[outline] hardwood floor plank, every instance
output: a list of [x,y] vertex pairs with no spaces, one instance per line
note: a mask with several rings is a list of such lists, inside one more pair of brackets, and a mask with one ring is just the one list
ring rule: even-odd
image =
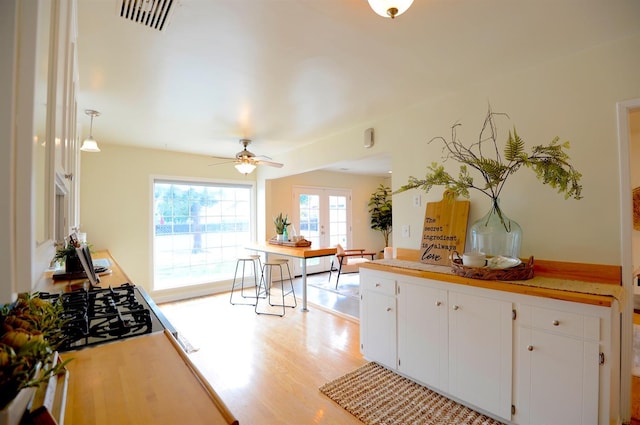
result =
[[300,309],[287,309],[285,317],[257,316],[251,306],[229,305],[228,293],[195,299],[159,305],[163,312],[185,338],[199,350],[189,355],[191,359],[242,424],[361,424],[358,420],[319,392],[318,388],[323,384],[357,368],[366,363],[359,351],[359,325],[357,321],[349,320],[321,309],[312,309],[305,313]]

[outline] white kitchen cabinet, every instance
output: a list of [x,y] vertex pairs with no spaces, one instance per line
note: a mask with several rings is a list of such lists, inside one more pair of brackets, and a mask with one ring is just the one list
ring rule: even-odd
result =
[[399,280],[398,285],[397,310],[398,322],[398,370],[424,384],[447,391],[449,381],[448,374],[449,364],[447,320],[448,310],[447,291],[429,286]]
[[449,391],[453,396],[465,400],[473,405],[507,419],[511,417],[512,383],[512,302],[453,291],[449,291],[449,374],[450,384]]
[[619,416],[619,377],[614,372],[619,369],[619,308],[616,300],[611,298],[611,305],[601,305],[554,299],[495,289],[461,284],[362,267],[360,271],[360,282],[362,291],[360,312],[362,352],[366,359],[378,362],[421,384],[426,385],[469,406],[514,424],[556,425],[575,424],[614,424]]
[[395,280],[373,276],[369,278],[361,276],[360,317],[361,351],[365,357],[378,362],[392,369],[396,368],[396,285]]
[[545,424],[549,425],[576,424],[597,424],[599,412],[600,362],[600,319],[597,317],[544,308],[525,306],[518,307],[519,318],[516,333],[515,353],[517,357],[515,411],[514,420],[520,424]]
[[441,282],[422,279],[418,280],[398,279],[398,371],[424,384],[469,402],[479,408],[505,418],[511,417],[512,353],[512,306],[510,302],[443,289]]

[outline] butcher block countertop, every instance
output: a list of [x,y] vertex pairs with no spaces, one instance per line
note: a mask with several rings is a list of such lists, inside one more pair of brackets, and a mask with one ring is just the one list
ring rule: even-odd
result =
[[602,306],[610,306],[616,299],[621,306],[624,301],[624,289],[621,285],[620,268],[615,266],[554,262],[537,260],[540,266],[536,266],[534,278],[529,280],[513,281],[501,281],[473,279],[455,275],[448,266],[423,264],[417,260],[417,251],[399,248],[397,259],[379,260],[362,264],[361,267],[453,283],[522,294]]
[[238,423],[215,393],[195,368],[169,332],[165,331],[127,339],[82,350],[63,353],[62,359],[74,358],[68,363],[69,379],[64,423],[68,425],[91,424],[152,424],[156,425],[193,424],[213,425]]
[[[194,425],[233,425],[238,423],[219,396],[193,364],[169,330],[163,331],[125,339],[61,354],[62,359],[74,359],[66,365],[69,372],[64,425],[123,425],[127,424],[136,425],[146,424],[163,425],[187,424]],[[131,281],[108,251],[100,251],[92,254],[93,259],[108,259],[110,263],[108,274],[100,276],[100,287],[118,286]],[[84,287],[86,279],[71,281],[53,281],[52,272],[44,273],[38,290],[50,292],[64,292]]]

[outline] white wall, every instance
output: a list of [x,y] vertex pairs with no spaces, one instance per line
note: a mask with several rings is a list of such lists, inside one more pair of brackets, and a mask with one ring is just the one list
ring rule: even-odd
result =
[[[619,207],[620,203],[616,104],[620,100],[640,97],[640,80],[636,77],[640,64],[640,35],[546,63],[518,73],[460,89],[446,98],[432,100],[412,107],[377,122],[370,122],[282,155],[277,159],[288,165],[282,169],[263,167],[250,176],[257,176],[259,240],[272,230],[271,218],[275,199],[269,191],[274,179],[306,172],[336,161],[335,151],[344,159],[390,152],[393,158],[392,188],[396,189],[407,181],[408,175],[423,176],[428,163],[441,159],[441,146],[426,143],[434,136],[450,134],[450,125],[458,121],[462,123],[459,133],[461,140],[475,140],[490,102],[495,111],[507,112],[512,119],[498,122],[504,138],[510,126],[515,125],[528,146],[547,143],[556,135],[572,143],[570,153],[574,166],[583,174],[584,200],[568,200],[538,182],[532,172],[524,169],[511,177],[503,193],[502,202],[506,214],[520,223],[524,231],[522,255],[551,260],[621,265]],[[206,167],[212,161],[208,157],[149,150],[129,149],[104,143],[101,154],[82,154],[81,225],[98,248],[109,248],[135,282],[144,286],[149,283],[149,199],[149,174],[237,178],[234,168]],[[412,192],[394,195],[394,229],[408,223],[413,230],[410,238],[403,238],[399,230],[392,234],[394,247],[419,248],[424,211],[412,207]],[[485,213],[488,207],[487,200],[474,193],[471,198],[470,223]],[[376,131],[376,145],[368,151],[362,147],[362,130],[373,126]],[[440,200],[442,192],[438,189],[422,196],[423,203]],[[456,164],[446,163],[451,173],[457,170]]]
[[[441,145],[426,142],[435,136],[450,136],[450,125],[460,121],[459,138],[468,142],[477,139],[489,102],[495,112],[507,112],[511,119],[498,122],[502,137],[506,138],[507,132],[514,124],[528,147],[549,142],[556,136],[571,142],[570,154],[573,165],[583,174],[584,200],[566,200],[552,189],[541,184],[530,170],[523,169],[509,179],[501,198],[505,213],[521,224],[524,233],[521,255],[551,260],[621,265],[620,234],[620,202],[616,102],[640,97],[640,35],[632,37],[543,63],[524,71],[496,76],[493,80],[464,87],[444,98],[430,100],[399,112],[395,115],[324,139],[313,145],[305,146],[278,159],[302,170],[315,168],[323,162],[329,162],[329,152],[342,151],[347,157],[365,153],[357,143],[363,129],[370,126],[376,129],[376,152],[391,152],[393,157],[393,190],[405,183],[410,175],[422,178],[429,163],[442,159]],[[412,229],[421,229],[424,211],[418,212],[411,206],[413,192],[394,195],[394,229],[400,229],[403,224],[409,224]],[[489,207],[488,200],[472,193],[469,223],[483,215]],[[400,231],[393,234],[393,246],[417,249],[420,245],[420,232],[413,231],[410,238],[403,238]],[[424,202],[441,200],[442,191],[437,189],[422,197]],[[452,173],[457,174],[458,165],[449,161],[445,166]],[[278,170],[271,170],[269,178],[276,178]]]
[[88,242],[93,245],[94,250],[108,249],[132,281],[150,291],[152,272],[151,268],[152,248],[151,242],[152,232],[152,176],[177,177],[190,177],[206,179],[222,179],[226,181],[253,182],[253,174],[246,177],[241,175],[233,168],[233,164],[218,166],[208,166],[216,162],[213,158],[201,155],[181,154],[167,151],[132,148],[105,143],[101,143],[101,153],[81,153],[81,192],[80,227],[82,231],[87,233]]
[[[209,167],[215,160],[206,156],[176,153],[160,150],[141,149],[102,143],[100,153],[81,153],[81,231],[86,232],[89,241],[95,250],[108,249],[125,271],[133,283],[140,285],[151,291],[152,266],[151,223],[151,176],[194,177],[206,179],[221,179],[241,182],[254,181],[256,173],[243,177],[233,168],[233,164]],[[291,187],[295,184],[300,185],[350,188],[353,192],[354,243],[373,249],[382,249],[384,244],[381,234],[370,229],[367,204],[370,195],[380,183],[388,183],[388,179],[367,177],[327,172],[309,172],[302,175],[282,178],[269,182],[268,208],[264,209],[264,196],[260,196],[261,188],[256,189],[264,212],[260,212],[263,225],[271,232],[273,215],[292,208]],[[282,209],[281,205],[287,205],[286,210]],[[265,240],[262,235],[257,240]]]

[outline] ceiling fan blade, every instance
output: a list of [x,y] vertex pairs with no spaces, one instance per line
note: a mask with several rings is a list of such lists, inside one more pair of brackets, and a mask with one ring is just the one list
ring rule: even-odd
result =
[[219,158],[221,159],[225,159],[225,160],[221,162],[211,163],[213,164],[208,164],[208,166],[215,166],[227,164],[232,163],[238,162],[237,161],[236,159],[226,158]]
[[265,165],[278,168],[282,168],[284,164],[271,161],[259,160],[253,160],[254,164],[261,165]]

